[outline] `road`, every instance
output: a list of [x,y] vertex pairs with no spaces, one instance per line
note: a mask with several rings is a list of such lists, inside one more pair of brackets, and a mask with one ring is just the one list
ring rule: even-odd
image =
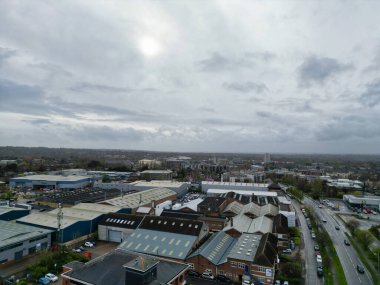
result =
[[[367,269],[363,275],[357,272],[356,266],[359,264],[363,265],[360,260],[359,256],[355,250],[352,246],[346,246],[344,243],[344,239],[348,239],[343,232],[348,232],[344,225],[335,217],[335,213],[331,210],[324,206],[322,209],[318,208],[319,203],[309,198],[305,197],[304,199],[304,203],[313,208],[320,222],[324,219],[328,222],[325,223],[321,222],[321,223],[327,232],[329,234],[334,245],[338,256],[342,265],[346,278],[348,285],[367,285],[374,284]],[[335,226],[340,226],[340,230],[336,230]]]
[[301,226],[301,230],[305,246],[304,250],[305,258],[306,275],[305,280],[306,285],[323,285],[323,279],[317,276],[317,267],[314,246],[315,243],[311,236],[310,230],[308,229],[305,218],[301,211],[299,204],[293,200],[293,204],[295,208],[300,221]]

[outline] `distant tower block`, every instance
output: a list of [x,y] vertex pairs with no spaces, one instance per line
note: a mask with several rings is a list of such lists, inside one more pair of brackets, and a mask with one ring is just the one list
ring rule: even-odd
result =
[[264,163],[266,164],[271,162],[271,158],[269,153],[265,153],[264,156]]

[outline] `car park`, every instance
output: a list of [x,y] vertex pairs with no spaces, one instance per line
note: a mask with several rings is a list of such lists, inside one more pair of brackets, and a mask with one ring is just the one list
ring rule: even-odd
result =
[[216,280],[223,283],[230,283],[231,281],[230,279],[223,275],[219,274],[215,276],[215,280]]
[[49,282],[54,282],[58,281],[58,277],[55,275],[51,273],[47,273],[45,276],[45,278],[49,279],[51,281]]
[[210,280],[214,280],[215,277],[209,272],[203,272],[202,274],[202,278],[209,279]]
[[348,246],[350,246],[350,242],[348,240],[344,239],[344,244]]
[[360,273],[364,274],[364,267],[358,264],[357,267],[357,271]]

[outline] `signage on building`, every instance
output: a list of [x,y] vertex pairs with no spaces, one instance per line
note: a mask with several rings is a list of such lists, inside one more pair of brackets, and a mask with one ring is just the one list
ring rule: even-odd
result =
[[272,277],[272,269],[266,269],[266,277]]

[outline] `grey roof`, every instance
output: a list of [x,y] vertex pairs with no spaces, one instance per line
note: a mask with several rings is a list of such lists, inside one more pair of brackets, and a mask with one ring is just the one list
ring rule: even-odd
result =
[[232,237],[221,230],[220,232],[214,234],[197,250],[192,253],[189,257],[193,257],[199,254],[207,259],[214,264],[217,265],[225,263],[227,261],[227,257],[230,251],[237,241],[237,239]]
[[10,212],[15,211],[25,211],[28,209],[14,207],[8,206],[0,206],[0,215]]
[[52,231],[31,226],[21,224],[12,222],[2,221],[0,219],[0,247],[5,247],[5,246],[21,242],[25,240],[34,238],[51,233]]
[[231,258],[235,259],[248,261],[253,262],[254,259],[262,236],[261,234],[257,234],[243,233],[239,238],[232,249],[231,250],[227,258]]
[[[125,269],[123,266],[129,262],[141,256],[141,255],[120,249],[117,249],[104,255],[94,259],[86,263],[81,266],[63,274],[65,276],[92,284],[99,285],[125,285]],[[188,268],[188,265],[164,260],[159,260],[157,267],[157,279],[149,284],[166,284],[183,271]],[[152,258],[148,256],[144,256],[147,258]]]
[[167,232],[158,231],[142,229],[138,228],[130,235],[128,237],[119,247],[120,248],[131,251],[171,258],[184,260],[187,256],[192,248],[196,240],[197,240],[197,236],[186,235]]

